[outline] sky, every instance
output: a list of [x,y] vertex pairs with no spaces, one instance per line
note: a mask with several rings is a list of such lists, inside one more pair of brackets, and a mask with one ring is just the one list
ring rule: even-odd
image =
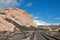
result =
[[26,11],[33,20],[35,24],[36,23],[38,25],[45,25],[56,24],[60,24],[60,0],[0,0],[0,9],[9,8],[18,8]]

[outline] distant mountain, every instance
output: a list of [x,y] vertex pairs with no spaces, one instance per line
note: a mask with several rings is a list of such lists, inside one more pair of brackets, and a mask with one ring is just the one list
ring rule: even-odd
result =
[[48,25],[50,26],[43,25],[39,25],[38,28],[49,29],[51,29],[53,31],[59,31],[60,29],[60,25]]
[[18,9],[19,8],[6,8],[8,9],[0,10],[0,31],[5,31],[3,30],[8,31],[13,31],[15,27],[13,24],[5,20],[6,18],[7,20],[7,18],[12,20],[21,25],[21,26],[28,27],[33,27],[37,28],[36,24],[34,24],[33,20],[30,18],[26,11]]

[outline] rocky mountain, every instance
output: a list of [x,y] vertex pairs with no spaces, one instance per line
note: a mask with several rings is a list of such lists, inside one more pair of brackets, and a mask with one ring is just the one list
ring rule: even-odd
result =
[[14,25],[10,23],[3,19],[7,18],[12,20],[16,22],[22,26],[29,27],[33,27],[37,28],[36,24],[34,24],[33,20],[30,18],[26,11],[18,9],[19,8],[6,8],[8,9],[0,10],[0,31],[5,31],[3,30],[8,31],[13,31],[15,26]]

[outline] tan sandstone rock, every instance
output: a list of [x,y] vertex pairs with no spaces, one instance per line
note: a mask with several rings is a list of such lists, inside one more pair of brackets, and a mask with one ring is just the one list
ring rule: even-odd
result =
[[[4,18],[12,19],[13,20],[19,24],[23,26],[29,27],[33,26],[33,27],[37,28],[36,24],[34,24],[33,20],[32,20],[26,12],[26,11],[18,9],[19,8],[6,8],[8,9],[1,10],[0,13],[0,20],[1,18],[0,22],[3,27],[2,29],[1,30],[4,28],[6,29],[6,30],[10,29],[8,30],[14,31],[11,29],[14,29],[14,25],[4,20]],[[3,25],[4,25],[5,26],[3,26]],[[6,27],[7,28],[5,28],[5,27]]]
[[15,26],[12,24],[6,21],[2,18],[0,16],[0,31],[9,31],[13,32]]

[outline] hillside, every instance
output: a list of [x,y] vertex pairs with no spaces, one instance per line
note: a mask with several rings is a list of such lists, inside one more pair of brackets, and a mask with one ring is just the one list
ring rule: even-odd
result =
[[[36,24],[33,22],[33,20],[30,18],[26,11],[23,10],[21,10],[17,8],[8,8],[0,11],[0,25],[2,26],[0,27],[0,31],[14,31],[14,28],[16,28],[16,27],[18,28],[17,26],[14,25],[19,24],[20,25],[20,27],[22,26],[22,28],[37,28]],[[12,23],[15,22],[16,24]],[[8,20],[8,19],[10,19]],[[10,21],[9,20],[10,20]],[[12,21],[11,21],[12,20]],[[9,21],[9,22],[8,22]]]

